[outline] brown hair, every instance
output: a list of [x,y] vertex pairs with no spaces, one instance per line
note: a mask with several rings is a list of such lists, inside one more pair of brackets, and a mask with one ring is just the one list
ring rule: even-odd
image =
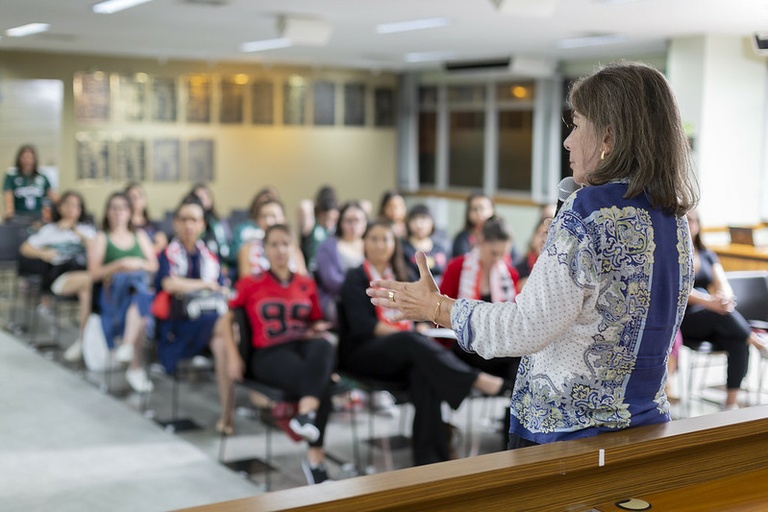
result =
[[587,177],[589,184],[598,185],[617,180],[628,180],[629,184],[626,197],[635,197],[645,192],[653,207],[659,207],[678,216],[683,215],[697,203],[698,193],[692,174],[692,165],[688,143],[682,124],[676,100],[666,79],[659,71],[643,63],[621,62],[604,66],[591,75],[581,78],[572,84],[568,97],[569,106],[588,120],[597,135],[612,133],[614,147]]

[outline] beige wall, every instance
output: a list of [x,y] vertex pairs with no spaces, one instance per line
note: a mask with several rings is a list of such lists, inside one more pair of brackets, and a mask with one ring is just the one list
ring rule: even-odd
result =
[[[275,125],[267,127],[249,125],[220,125],[215,121],[207,125],[189,125],[183,122],[164,124],[150,122],[90,125],[78,124],[75,119],[72,80],[75,72],[99,71],[129,74],[143,72],[152,76],[179,77],[186,74],[205,73],[217,78],[243,73],[253,78],[274,80],[277,93],[276,105],[281,105],[281,83],[290,76],[333,81],[340,86],[348,81],[363,82],[370,86],[395,85],[394,75],[342,70],[279,67],[266,68],[258,64],[175,61],[161,62],[156,60],[16,52],[0,52],[0,80],[35,79],[59,79],[64,85],[60,155],[41,155],[41,160],[60,167],[61,189],[76,188],[84,194],[90,210],[100,216],[107,195],[123,184],[76,180],[76,149],[75,138],[78,133],[96,133],[104,137],[123,136],[143,137],[168,136],[185,140],[195,137],[212,138],[215,142],[215,179],[211,186],[220,212],[227,213],[233,208],[246,208],[253,194],[264,185],[272,185],[280,191],[292,221],[299,199],[313,196],[319,185],[330,184],[336,187],[341,199],[352,198],[368,199],[376,204],[382,191],[396,185],[396,128],[373,128],[371,119],[372,107],[369,86],[368,119],[365,127],[345,127],[340,125],[340,96],[337,96],[337,125],[329,127]],[[154,217],[159,217],[164,210],[173,208],[191,183],[154,183],[147,181],[145,185]],[[14,154],[0,155],[6,166],[11,166]],[[282,116],[276,113],[276,123]]]

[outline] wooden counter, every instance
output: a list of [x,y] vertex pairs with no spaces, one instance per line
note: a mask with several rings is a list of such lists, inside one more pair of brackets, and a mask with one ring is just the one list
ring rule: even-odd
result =
[[768,270],[768,247],[758,247],[747,245],[735,244],[731,244],[726,246],[713,246],[709,248],[716,253],[725,271],[756,270]]
[[[727,482],[722,491],[732,503],[741,503],[744,484],[730,485],[728,479],[747,473],[763,472],[768,465],[768,406],[760,406],[607,434],[593,438],[502,452],[437,464],[282,491],[190,509],[197,512],[233,512],[287,510],[326,510],[335,512],[373,510],[495,510],[587,511],[600,504],[610,504],[622,498],[639,497],[673,496],[679,490],[712,483]],[[765,490],[749,498],[768,502]],[[759,486],[768,490],[768,484],[760,473]],[[668,510],[708,510],[700,508],[676,507]],[[602,449],[604,465],[600,465]],[[668,509],[654,507],[655,511]]]

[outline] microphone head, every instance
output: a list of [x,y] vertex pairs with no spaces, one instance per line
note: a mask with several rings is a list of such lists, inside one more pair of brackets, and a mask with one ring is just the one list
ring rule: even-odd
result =
[[572,193],[582,188],[574,179],[573,177],[566,177],[559,182],[558,189],[558,202],[565,202]]

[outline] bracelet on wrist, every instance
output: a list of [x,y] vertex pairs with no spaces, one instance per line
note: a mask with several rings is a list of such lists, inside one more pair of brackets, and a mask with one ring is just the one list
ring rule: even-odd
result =
[[438,320],[442,304],[447,297],[446,295],[442,294],[441,294],[436,306],[433,316],[432,321],[436,326],[439,325]]

